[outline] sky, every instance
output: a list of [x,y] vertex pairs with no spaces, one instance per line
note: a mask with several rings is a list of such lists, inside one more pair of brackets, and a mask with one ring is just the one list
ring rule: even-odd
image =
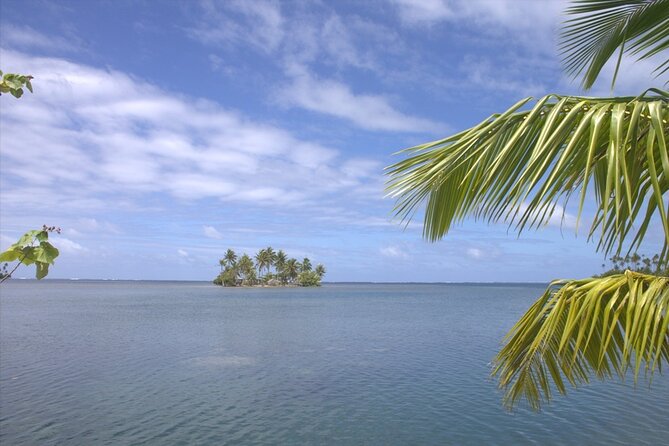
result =
[[[267,246],[327,266],[325,281],[424,282],[543,282],[558,278],[580,278],[601,272],[604,257],[576,226],[572,208],[541,229],[518,236],[503,223],[489,224],[466,219],[437,244],[423,240],[421,214],[405,226],[393,217],[393,200],[384,196],[384,168],[404,158],[396,151],[465,129],[527,97],[550,93],[581,94],[577,82],[564,76],[556,46],[564,1],[485,0],[255,1],[3,0],[0,4],[0,70],[33,75],[34,92],[18,100],[6,94],[0,100],[0,245],[4,250],[25,231],[46,224],[63,228],[52,240],[61,251],[49,278],[210,280],[217,275],[219,260],[227,248],[252,254]],[[649,75],[654,64],[624,62],[614,93],[635,95],[656,84]],[[608,95],[612,67],[608,67],[589,95]],[[32,270],[21,267],[15,277],[31,277]]]

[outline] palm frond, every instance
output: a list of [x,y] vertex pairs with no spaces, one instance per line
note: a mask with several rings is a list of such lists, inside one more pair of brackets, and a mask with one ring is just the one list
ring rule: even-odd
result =
[[628,271],[614,276],[552,283],[543,295],[514,326],[505,339],[506,344],[496,357],[493,375],[499,377],[499,387],[506,390],[505,403],[509,409],[520,399],[525,398],[533,409],[538,410],[542,402],[550,401],[554,388],[561,394],[566,393],[566,383],[576,386],[588,382],[592,376],[602,379],[616,375],[623,379],[631,367],[636,381],[642,369],[649,378],[669,360],[669,278],[646,275]]
[[667,152],[669,109],[669,93],[653,89],[638,97],[595,98],[549,95],[540,99],[528,110],[532,98],[522,100],[502,114],[495,114],[473,127],[450,137],[407,149],[408,158],[387,168],[387,192],[396,199],[395,214],[405,221],[411,219],[420,205],[426,202],[424,236],[431,241],[442,239],[452,225],[469,216],[490,222],[505,221],[519,232],[546,225],[556,212],[563,212],[575,191],[579,194],[578,216],[580,220],[587,191],[594,191],[597,209],[587,237],[598,240],[598,249],[607,254],[620,254],[625,246],[630,251],[641,245],[651,221],[659,220],[664,231],[662,261],[669,259],[669,206],[663,197],[669,189],[669,156]]
[[[566,72],[573,77],[577,77],[584,73],[582,86],[588,90],[593,84],[607,61],[619,50],[616,67],[612,83],[613,87],[623,53],[635,56],[640,60],[649,58],[666,51],[669,47],[669,0],[577,0],[566,10],[566,14],[577,16],[564,22],[560,47]],[[665,59],[654,71],[658,76],[664,74],[669,68],[669,59]]]

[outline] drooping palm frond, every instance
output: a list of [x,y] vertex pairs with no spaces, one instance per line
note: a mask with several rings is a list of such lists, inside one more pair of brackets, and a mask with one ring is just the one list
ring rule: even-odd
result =
[[588,237],[598,239],[598,249],[606,253],[621,253],[626,239],[628,250],[636,249],[643,240],[651,220],[657,218],[664,230],[662,261],[669,257],[669,218],[664,196],[669,189],[669,157],[667,147],[669,136],[669,93],[659,90],[650,90],[639,97],[595,98],[548,95],[538,100],[531,109],[522,109],[532,98],[520,101],[504,113],[494,115],[475,126],[452,136],[408,149],[410,157],[387,168],[389,195],[396,198],[395,213],[404,220],[410,219],[421,204],[426,201],[424,234],[431,242],[442,238],[453,224],[471,216],[492,222],[505,220],[519,232],[547,224],[576,191],[580,195],[577,218],[580,219],[587,191],[594,191],[597,208]]
[[554,388],[564,395],[566,381],[574,386],[588,382],[591,376],[603,379],[616,375],[623,379],[631,367],[636,381],[642,369],[649,377],[669,361],[669,278],[650,276],[628,271],[614,276],[553,283],[544,294],[513,327],[505,339],[506,344],[496,357],[493,375],[498,376],[500,387],[506,390],[505,403],[510,409],[519,399],[525,398],[533,409],[538,410],[542,402],[550,400]]
[[[635,56],[640,60],[655,56],[669,49],[669,0],[576,0],[565,12],[577,17],[564,21],[560,47],[566,72],[575,78],[585,72],[582,85],[586,90],[592,86],[607,61],[619,50],[616,67],[612,83],[613,87],[623,53]],[[669,58],[665,57],[654,71],[659,76],[669,70]]]

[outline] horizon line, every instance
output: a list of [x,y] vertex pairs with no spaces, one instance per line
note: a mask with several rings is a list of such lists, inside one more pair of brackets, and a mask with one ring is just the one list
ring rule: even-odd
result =
[[[323,281],[322,284],[376,284],[380,285],[387,284],[477,284],[530,284],[545,285],[551,281]],[[186,282],[211,283],[211,281],[202,279],[134,279],[122,278],[118,279],[102,278],[49,278],[39,279],[24,277],[12,278],[11,281],[31,281],[35,282],[50,281],[73,281],[71,282],[84,281],[124,282]]]

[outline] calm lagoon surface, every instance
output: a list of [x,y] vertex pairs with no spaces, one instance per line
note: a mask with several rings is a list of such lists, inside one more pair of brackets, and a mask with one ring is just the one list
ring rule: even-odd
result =
[[597,382],[558,398],[539,415],[522,407],[510,414],[501,407],[501,394],[489,376],[490,364],[504,334],[545,287],[537,285],[332,284],[318,288],[230,289],[197,282],[9,281],[0,287],[0,445],[99,444],[132,445],[307,444],[394,445],[423,444],[652,445],[669,444],[669,378],[658,374],[649,390],[647,383]]

